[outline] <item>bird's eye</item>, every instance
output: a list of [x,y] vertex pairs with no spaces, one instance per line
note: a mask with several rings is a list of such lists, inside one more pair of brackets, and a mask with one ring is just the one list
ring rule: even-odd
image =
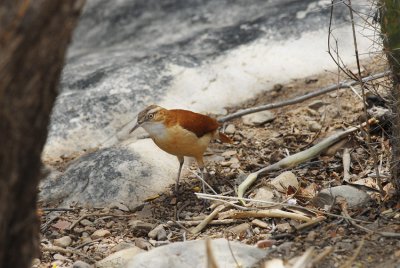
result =
[[150,119],[154,118],[154,114],[149,114],[148,117]]

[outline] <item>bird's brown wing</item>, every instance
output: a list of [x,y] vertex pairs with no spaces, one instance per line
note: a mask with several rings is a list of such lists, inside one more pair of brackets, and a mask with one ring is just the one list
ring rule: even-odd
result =
[[219,123],[214,119],[208,116],[200,114],[185,110],[181,110],[175,109],[177,110],[169,110],[170,114],[175,116],[177,122],[181,127],[194,133],[197,137],[201,137],[208,133],[214,132],[219,127]]

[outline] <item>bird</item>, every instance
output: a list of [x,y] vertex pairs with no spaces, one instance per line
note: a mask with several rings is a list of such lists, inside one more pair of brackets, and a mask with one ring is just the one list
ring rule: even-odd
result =
[[175,192],[178,193],[178,187],[185,156],[195,158],[201,173],[203,192],[205,192],[204,181],[204,175],[206,172],[203,156],[211,140],[218,139],[224,143],[232,143],[231,139],[223,133],[218,130],[220,124],[214,118],[187,110],[179,109],[166,109],[160,106],[154,104],[147,107],[138,113],[136,125],[128,132],[131,133],[141,126],[150,136],[150,137],[159,148],[168,153],[177,157],[179,162],[179,167],[175,187]]

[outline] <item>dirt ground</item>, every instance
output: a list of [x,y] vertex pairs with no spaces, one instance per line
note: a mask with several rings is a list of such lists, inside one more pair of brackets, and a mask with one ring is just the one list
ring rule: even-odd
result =
[[[367,135],[359,131],[340,144],[318,157],[289,170],[295,174],[300,186],[298,190],[287,189],[276,196],[279,201],[291,199],[304,208],[316,209],[313,199],[321,189],[343,184],[343,148],[349,148],[351,157],[351,181],[362,181],[371,188],[378,189],[373,158],[370,149],[375,153],[384,191],[382,197],[374,191],[369,191],[373,200],[360,208],[349,209],[349,214],[353,219],[362,220],[359,224],[376,232],[368,233],[341,217],[343,210],[339,204],[333,204],[329,211],[332,215],[325,215],[323,208],[317,213],[303,212],[310,216],[326,216],[325,221],[297,231],[300,221],[283,218],[258,218],[264,223],[261,228],[252,217],[232,220],[219,225],[209,225],[197,235],[190,234],[191,222],[200,221],[212,212],[211,203],[197,198],[195,193],[201,190],[201,183],[196,176],[196,167],[194,163],[186,170],[176,199],[172,184],[169,190],[151,198],[134,212],[121,208],[85,208],[73,207],[66,211],[49,211],[47,204],[40,204],[44,209],[42,217],[41,247],[44,252],[33,267],[67,267],[78,259],[90,263],[100,260],[121,248],[121,245],[134,245],[146,249],[178,241],[197,239],[208,237],[217,238],[221,237],[267,248],[265,261],[276,258],[289,262],[313,246],[315,256],[325,251],[329,252],[313,267],[400,267],[400,239],[381,236],[378,232],[400,233],[400,205],[390,199],[392,189],[389,180],[390,149],[389,136],[390,127],[381,124],[373,127],[370,147],[367,143]],[[252,126],[245,125],[240,118],[227,123],[235,126],[235,132],[229,135],[234,141],[233,145],[214,142],[210,147],[206,159],[209,175],[208,181],[216,192],[233,197],[239,182],[248,174],[278,161],[287,155],[302,151],[335,132],[362,123],[364,116],[362,100],[350,89],[341,89],[294,105],[272,110],[276,117],[273,121],[262,125]],[[263,92],[255,98],[236,107],[229,107],[229,112],[254,106],[286,100],[338,82],[337,75],[328,71],[312,77],[292,81],[283,85],[276,85],[273,90]],[[152,226],[163,224],[167,234],[167,240],[148,239],[148,227],[132,229],[132,219],[141,221]],[[259,189],[268,186],[269,181],[279,175],[281,171],[260,177],[246,193],[246,197],[254,197]],[[72,238],[69,252],[59,252],[46,249],[54,240],[64,236]],[[363,68],[363,74],[368,75],[382,70],[381,64],[371,62]],[[383,94],[385,82],[380,81],[369,86],[370,91]],[[90,237],[93,232],[101,229],[109,231],[108,235],[94,239]],[[173,220],[175,206],[178,214],[178,225]]]

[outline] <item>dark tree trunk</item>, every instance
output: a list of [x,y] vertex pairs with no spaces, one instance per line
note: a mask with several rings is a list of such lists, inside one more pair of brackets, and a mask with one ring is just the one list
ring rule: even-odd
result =
[[0,0],[0,267],[15,267],[22,268],[31,266],[31,260],[38,251],[38,219],[36,213],[37,190],[41,164],[40,157],[46,138],[50,114],[57,92],[57,88],[67,46],[84,2],[80,0]]
[[396,189],[398,197],[400,194],[400,49],[400,1],[396,0],[380,0],[381,8],[380,6],[381,23],[382,35],[384,48],[392,73],[393,82],[392,91],[393,100],[392,105],[392,110],[394,114],[393,121],[392,146],[392,181]]

